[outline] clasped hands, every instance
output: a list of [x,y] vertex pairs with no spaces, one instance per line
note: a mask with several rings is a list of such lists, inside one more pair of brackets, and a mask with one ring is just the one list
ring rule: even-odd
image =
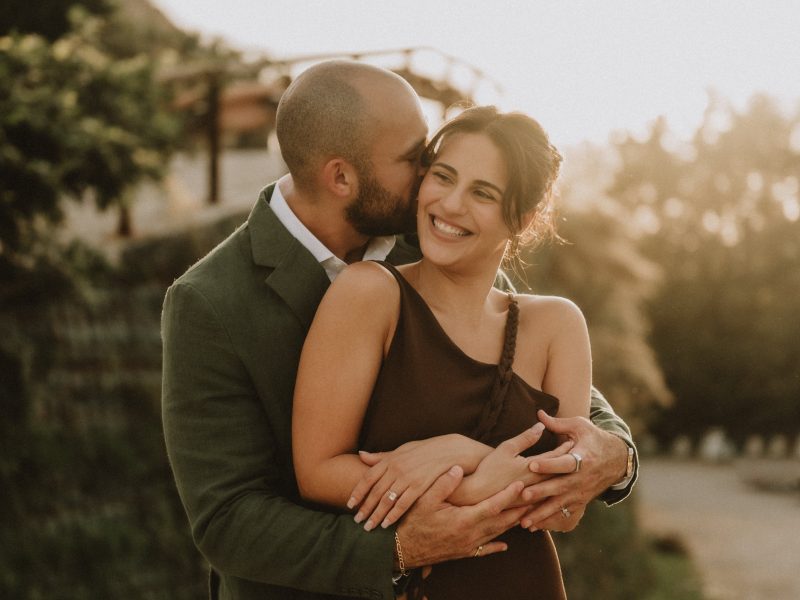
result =
[[[542,529],[569,531],[579,522],[589,501],[604,491],[620,477],[603,456],[612,443],[622,445],[617,454],[624,456],[624,441],[599,429],[588,420],[579,417],[563,419],[550,417],[540,410],[539,416],[541,423],[504,442],[494,449],[463,436],[453,434],[408,443],[389,453],[360,453],[362,461],[371,467],[354,489],[347,506],[351,509],[357,507],[356,522],[364,522],[367,530],[380,526],[387,527],[398,521],[430,487],[454,465],[460,465],[465,475],[446,497],[447,504],[455,506],[476,505],[492,497],[492,510],[498,504],[493,495],[504,493],[505,504],[500,509],[518,516],[515,522],[531,530]],[[543,424],[566,440],[557,449],[532,457],[523,457],[519,454],[537,442],[543,431]],[[576,460],[570,451],[582,456],[583,468],[575,473]],[[520,482],[515,494],[510,494],[510,488]]]

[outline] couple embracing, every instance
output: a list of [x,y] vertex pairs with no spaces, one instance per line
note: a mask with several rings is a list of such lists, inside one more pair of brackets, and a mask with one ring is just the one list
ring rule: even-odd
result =
[[[499,269],[523,244],[552,234],[552,190],[562,159],[539,124],[525,115],[471,107],[443,125],[430,141],[418,98],[409,84],[389,71],[358,63],[331,60],[308,69],[287,88],[277,111],[277,135],[290,174],[264,189],[246,222],[172,285],[163,304],[163,421],[168,453],[195,543],[211,566],[211,596],[226,599],[353,597],[358,598],[565,598],[559,563],[549,532],[573,530],[594,497],[611,504],[627,496],[635,478],[635,453],[628,428],[591,384],[591,358],[586,324],[578,307],[563,298],[516,294]],[[396,234],[417,232],[418,246]]]

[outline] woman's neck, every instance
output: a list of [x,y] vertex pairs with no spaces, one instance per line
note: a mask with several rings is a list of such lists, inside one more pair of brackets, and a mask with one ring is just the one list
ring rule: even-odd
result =
[[493,312],[493,306],[490,294],[493,287],[502,257],[498,257],[496,262],[487,260],[485,265],[476,265],[471,269],[459,271],[437,266],[424,258],[416,264],[413,273],[409,273],[415,288],[434,312],[444,315],[458,314],[459,320],[465,320],[477,325],[488,312]]

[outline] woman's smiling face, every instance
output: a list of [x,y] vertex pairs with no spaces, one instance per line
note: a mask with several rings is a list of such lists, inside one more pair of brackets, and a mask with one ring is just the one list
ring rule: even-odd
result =
[[511,233],[503,218],[502,208],[508,177],[505,161],[499,150],[487,135],[480,133],[454,133],[443,140],[440,150],[427,172],[419,190],[417,223],[421,249],[427,259],[440,266],[454,265],[464,260],[471,264],[476,264],[484,260],[499,262]]

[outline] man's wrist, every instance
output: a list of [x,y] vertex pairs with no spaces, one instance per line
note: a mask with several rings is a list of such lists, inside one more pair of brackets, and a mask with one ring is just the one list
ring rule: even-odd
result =
[[636,468],[636,455],[634,449],[626,440],[619,436],[612,434],[624,445],[625,451],[624,459],[625,459],[621,475],[610,487],[611,490],[624,490],[630,483],[634,476]]
[[393,553],[393,565],[392,580],[393,590],[395,597],[402,596],[405,592],[409,582],[410,576],[410,572],[406,570],[406,566],[399,536],[395,529],[394,537],[395,545]]

